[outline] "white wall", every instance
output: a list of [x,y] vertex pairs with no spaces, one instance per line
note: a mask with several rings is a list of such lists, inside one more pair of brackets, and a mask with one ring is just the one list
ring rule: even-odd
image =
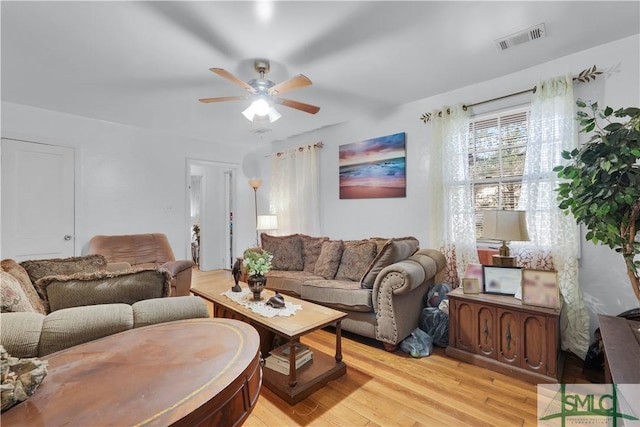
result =
[[[132,234],[152,232],[166,233],[177,259],[192,259],[189,249],[190,235],[188,220],[188,210],[186,158],[228,163],[239,167],[246,149],[123,125],[10,103],[2,102],[2,137],[47,144],[74,147],[76,158],[76,255],[86,253],[88,241],[95,234]],[[239,176],[234,230],[238,251],[253,243],[253,192],[248,185],[240,185],[249,178]]]
[[[275,151],[319,141],[325,144],[321,154],[321,213],[323,234],[332,238],[353,239],[375,236],[416,236],[425,247],[429,241],[429,225],[430,213],[439,208],[439,201],[431,198],[431,186],[427,179],[429,159],[429,126],[419,120],[421,114],[446,105],[468,104],[531,88],[541,79],[569,73],[574,75],[593,64],[606,73],[598,77],[595,82],[575,85],[576,97],[599,101],[601,105],[609,105],[615,108],[640,105],[640,36],[634,36],[571,55],[492,80],[410,103],[342,124],[312,132],[274,144]],[[407,165],[407,198],[348,200],[339,200],[338,167],[338,147],[344,144],[390,134],[406,131]],[[616,315],[638,305],[627,278],[622,257],[609,249],[583,241],[580,275],[580,282],[592,319],[592,330],[596,328],[595,312]],[[516,97],[474,108],[472,115],[522,104],[530,99],[529,95]]]

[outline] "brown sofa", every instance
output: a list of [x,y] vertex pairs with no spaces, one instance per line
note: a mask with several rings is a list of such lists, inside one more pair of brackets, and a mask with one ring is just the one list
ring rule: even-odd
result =
[[418,326],[419,316],[423,306],[423,297],[434,283],[436,276],[445,266],[445,258],[439,251],[428,249],[419,249],[419,241],[413,237],[392,239],[376,238],[354,241],[331,240],[325,237],[314,237],[298,234],[286,236],[273,236],[262,233],[262,248],[273,255],[271,271],[267,273],[267,288],[347,312],[349,316],[341,322],[344,330],[381,341],[387,350],[392,350]]
[[133,328],[164,322],[192,318],[209,317],[207,306],[200,298],[193,296],[168,298],[172,277],[168,270],[158,268],[120,271],[107,271],[105,258],[97,254],[91,256],[17,262],[8,258],[0,262],[1,326],[0,344],[14,357],[40,357],[73,346]]
[[94,236],[89,243],[88,254],[99,254],[104,256],[109,264],[127,263],[134,268],[151,268],[160,267],[168,270],[172,274],[171,291],[171,296],[186,296],[190,295],[193,260],[176,260],[167,238],[165,234],[154,233],[152,234],[117,235],[106,236],[102,235]]

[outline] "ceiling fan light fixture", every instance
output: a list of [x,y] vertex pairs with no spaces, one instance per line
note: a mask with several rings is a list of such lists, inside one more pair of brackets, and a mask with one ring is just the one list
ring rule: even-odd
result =
[[252,122],[256,120],[256,117],[263,118],[268,118],[270,123],[272,123],[279,119],[281,115],[265,98],[260,98],[253,101],[249,107],[242,112],[245,117]]

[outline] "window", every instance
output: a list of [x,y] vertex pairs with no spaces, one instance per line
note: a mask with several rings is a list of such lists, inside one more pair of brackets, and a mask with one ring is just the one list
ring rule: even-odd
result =
[[499,208],[516,209],[520,195],[528,136],[529,108],[504,112],[500,114],[476,118],[470,123],[469,150],[469,175],[473,193],[476,229],[476,238],[482,238],[482,210]]

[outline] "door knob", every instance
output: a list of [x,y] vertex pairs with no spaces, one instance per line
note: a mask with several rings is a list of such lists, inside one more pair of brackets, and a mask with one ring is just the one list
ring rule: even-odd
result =
[[64,240],[67,241],[71,240],[72,238],[72,236],[67,234],[67,235],[64,236]]

